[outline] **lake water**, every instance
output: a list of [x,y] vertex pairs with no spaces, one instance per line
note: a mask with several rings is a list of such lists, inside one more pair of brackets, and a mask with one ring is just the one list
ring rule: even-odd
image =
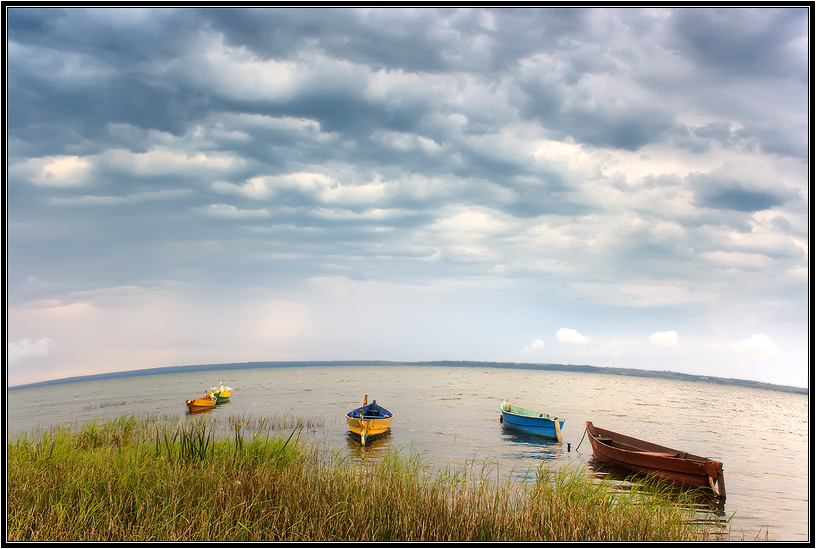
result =
[[[107,379],[11,390],[7,392],[6,420],[9,437],[59,423],[73,426],[90,419],[149,414],[186,415],[185,399],[203,395],[205,390],[221,381],[234,388],[231,402],[195,417],[238,414],[252,418],[288,415],[312,418],[317,426],[306,427],[301,436],[351,456],[372,459],[395,447],[405,455],[419,453],[432,468],[458,468],[474,462],[480,470],[483,464],[501,478],[520,474],[543,463],[583,463],[596,475],[590,442],[582,438],[587,419],[594,425],[721,461],[724,465],[727,500],[717,513],[732,520],[731,535],[748,540],[808,542],[810,529],[809,426],[808,396],[760,389],[704,383],[598,374],[480,367],[396,366],[312,366],[192,372]],[[516,433],[499,423],[501,398],[518,405],[565,418],[562,443]],[[363,450],[348,434],[344,413],[361,405],[365,394],[395,414],[390,434]]]

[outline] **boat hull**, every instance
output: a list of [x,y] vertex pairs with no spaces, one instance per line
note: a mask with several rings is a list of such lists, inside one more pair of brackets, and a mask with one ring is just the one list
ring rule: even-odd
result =
[[200,412],[214,408],[217,402],[217,398],[211,395],[209,395],[204,397],[186,400],[186,404],[190,413]]
[[211,393],[216,397],[217,401],[217,404],[222,404],[227,402],[230,400],[231,392],[232,391],[219,391],[221,392]]
[[666,480],[683,487],[709,489],[721,497],[725,497],[724,475],[721,462],[645,441],[596,427],[588,420],[586,430],[596,459],[636,473],[652,476]]
[[217,404],[222,404],[228,402],[230,398],[231,394],[231,388],[222,385],[222,386],[217,388],[215,387],[207,391],[207,394],[215,396],[217,400]]
[[351,418],[347,416],[347,421],[350,431],[355,435],[359,437],[364,430],[368,441],[387,433],[390,427],[393,418],[381,419],[363,419],[361,424],[361,420],[358,418]]
[[519,407],[515,407],[503,400],[500,408],[501,412],[501,421],[506,426],[526,433],[554,439],[561,441],[560,432],[563,427],[564,423],[563,419],[553,417],[546,414],[539,414]]
[[367,405],[354,409],[346,414],[346,418],[349,429],[353,435],[360,438],[363,445],[368,441],[381,437],[389,431],[393,418],[393,414],[389,411],[372,403],[376,409],[376,414],[371,413],[371,405]]

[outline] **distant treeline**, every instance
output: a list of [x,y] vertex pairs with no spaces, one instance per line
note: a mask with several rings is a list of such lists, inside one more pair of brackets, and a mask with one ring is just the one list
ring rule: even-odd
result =
[[9,389],[18,389],[79,381],[148,375],[220,370],[319,366],[323,367],[344,366],[419,366],[464,367],[519,369],[577,372],[679,380],[741,386],[807,395],[809,389],[738,379],[696,375],[665,371],[659,371],[583,365],[497,362],[467,361],[442,361],[408,362],[382,361],[278,361],[274,362],[254,362],[175,366],[163,367],[72,377],[9,387]]

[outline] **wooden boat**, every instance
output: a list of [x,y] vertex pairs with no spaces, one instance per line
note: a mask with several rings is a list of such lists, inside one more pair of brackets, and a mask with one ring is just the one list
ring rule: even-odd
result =
[[188,409],[190,413],[198,412],[214,408],[217,402],[217,397],[208,394],[203,397],[191,399],[187,399],[186,402]]
[[721,462],[648,442],[594,426],[591,421],[587,421],[586,430],[596,459],[638,473],[650,475],[667,480],[681,486],[696,488],[709,488],[724,500],[726,496],[723,469]]
[[501,413],[500,421],[507,426],[528,433],[555,439],[562,443],[561,431],[565,420],[544,413],[540,413],[510,404],[506,399],[502,399],[500,407]]
[[224,385],[221,381],[219,387],[214,387],[208,390],[206,394],[215,396],[217,400],[217,404],[221,404],[229,401],[231,394],[232,388]]
[[377,404],[375,399],[369,405],[367,401],[367,396],[365,394],[364,405],[351,411],[346,414],[346,419],[352,434],[360,437],[361,443],[365,447],[366,442],[380,437],[384,435],[389,431],[393,416],[391,412]]

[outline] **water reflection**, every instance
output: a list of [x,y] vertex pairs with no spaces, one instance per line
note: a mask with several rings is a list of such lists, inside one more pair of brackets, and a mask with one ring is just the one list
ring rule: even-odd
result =
[[564,443],[548,438],[522,432],[502,424],[502,442],[508,443],[506,454],[509,458],[518,459],[555,460],[564,456],[565,452],[565,448]]
[[360,437],[349,431],[346,438],[348,448],[351,454],[366,462],[380,463],[391,447],[390,429],[382,436],[380,436],[373,440],[367,440],[364,447],[360,442]]

